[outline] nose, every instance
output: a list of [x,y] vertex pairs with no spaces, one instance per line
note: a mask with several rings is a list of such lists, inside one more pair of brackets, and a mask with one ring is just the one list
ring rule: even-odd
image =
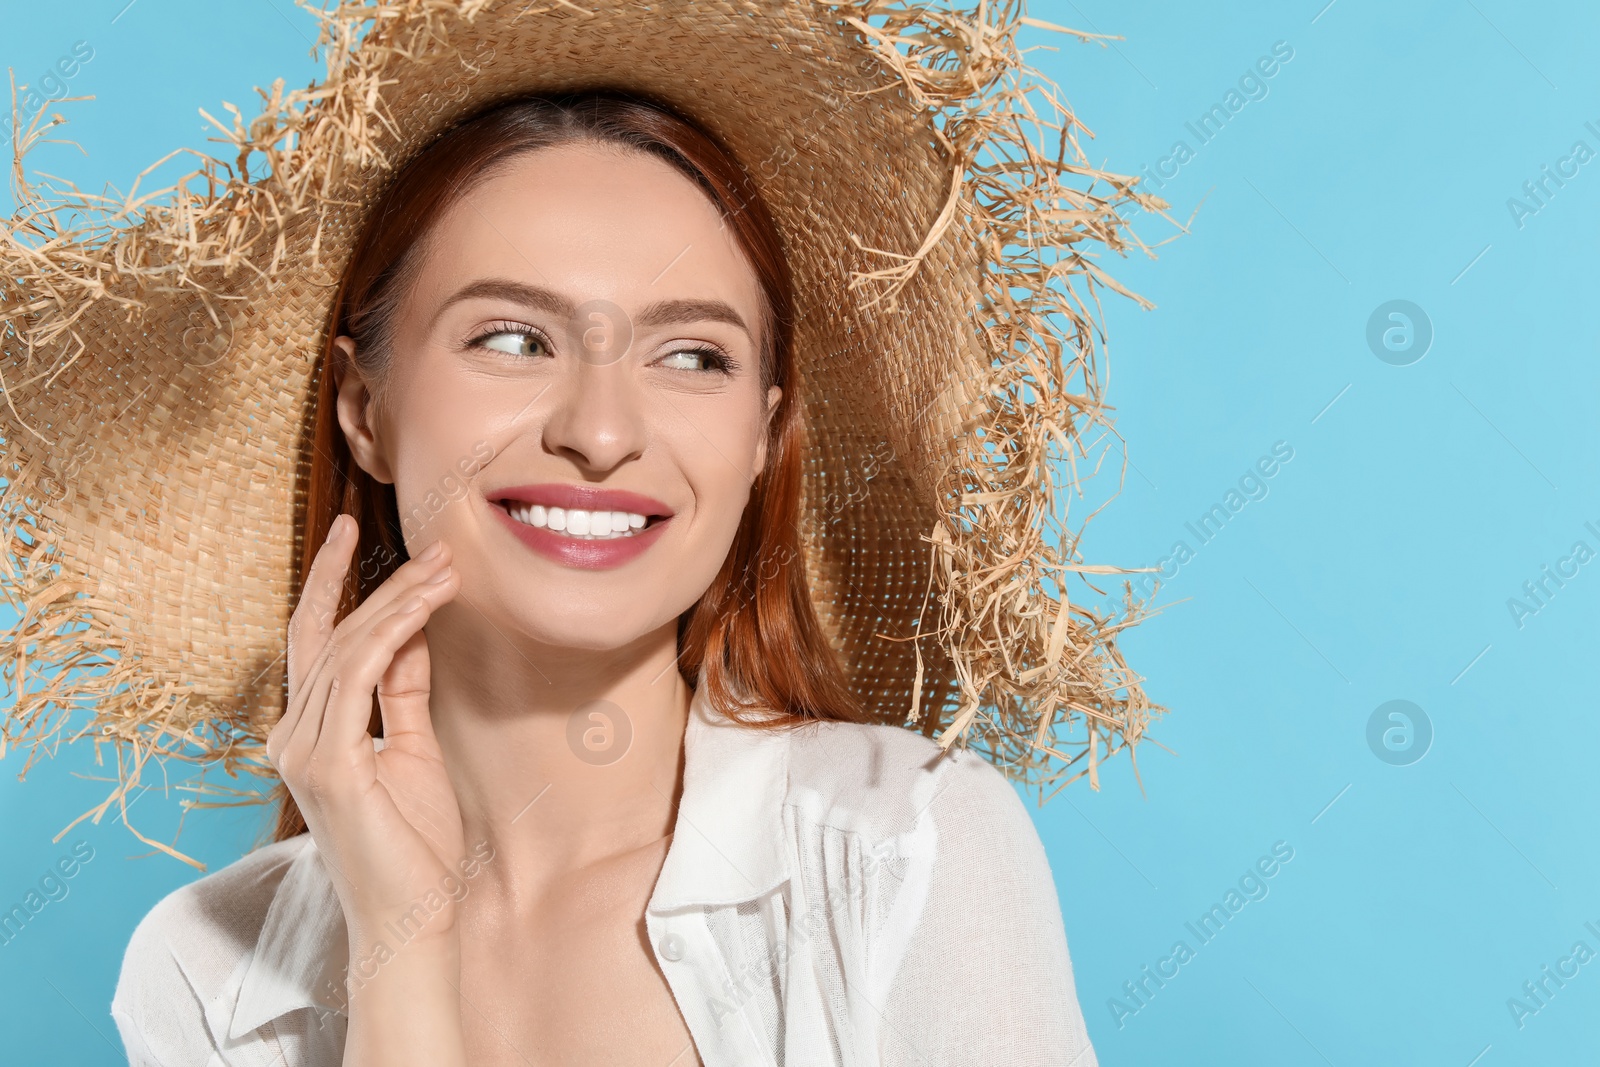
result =
[[602,366],[575,359],[553,390],[553,406],[543,431],[544,451],[566,458],[588,473],[604,474],[641,455],[647,438],[638,390],[625,360]]

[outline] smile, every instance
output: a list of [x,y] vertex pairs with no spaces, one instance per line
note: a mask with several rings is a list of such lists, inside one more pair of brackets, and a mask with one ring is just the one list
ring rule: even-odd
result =
[[506,506],[511,517],[531,527],[548,529],[575,539],[610,539],[634,536],[650,522],[647,516],[632,512],[574,509],[508,502]]
[[626,491],[571,484],[550,483],[506,488],[484,494],[503,525],[530,550],[561,565],[582,569],[607,569],[620,566],[638,557],[660,538],[673,519],[674,509],[653,498]]

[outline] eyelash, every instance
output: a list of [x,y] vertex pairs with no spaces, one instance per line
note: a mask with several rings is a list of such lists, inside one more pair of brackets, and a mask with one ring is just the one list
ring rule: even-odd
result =
[[467,341],[467,347],[483,347],[485,341],[494,336],[507,333],[534,338],[548,350],[550,342],[542,332],[523,324],[510,322],[494,322]]
[[[521,323],[504,321],[491,324],[467,342],[468,347],[481,348],[487,339],[499,334],[511,333],[535,339],[547,350],[552,347],[548,338],[541,331]],[[707,365],[702,372],[714,372],[729,376],[737,367],[737,362],[721,348],[708,344],[673,349],[668,355],[686,353],[702,356]]]

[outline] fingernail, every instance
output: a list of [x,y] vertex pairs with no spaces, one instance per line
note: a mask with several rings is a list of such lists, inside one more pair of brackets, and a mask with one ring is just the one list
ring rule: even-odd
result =
[[325,543],[332,543],[342,531],[342,523],[344,516],[341,512],[331,523],[325,539]]
[[420,554],[417,558],[420,561],[426,561],[437,557],[440,553],[442,549],[442,542],[436,541]]
[[436,584],[444,582],[450,577],[453,567],[447,566],[432,578],[425,584]]
[[422,608],[426,602],[419,596],[413,596],[398,609],[398,614],[404,614],[411,613]]

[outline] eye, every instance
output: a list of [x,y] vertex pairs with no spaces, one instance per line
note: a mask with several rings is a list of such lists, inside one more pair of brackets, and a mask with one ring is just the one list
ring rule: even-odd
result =
[[657,361],[657,365],[670,369],[696,371],[717,371],[728,374],[733,365],[731,360],[720,351],[710,348],[688,348],[673,351]]
[[469,346],[483,348],[515,356],[528,358],[548,354],[548,347],[542,335],[525,326],[507,325],[496,327],[476,337],[469,342]]

